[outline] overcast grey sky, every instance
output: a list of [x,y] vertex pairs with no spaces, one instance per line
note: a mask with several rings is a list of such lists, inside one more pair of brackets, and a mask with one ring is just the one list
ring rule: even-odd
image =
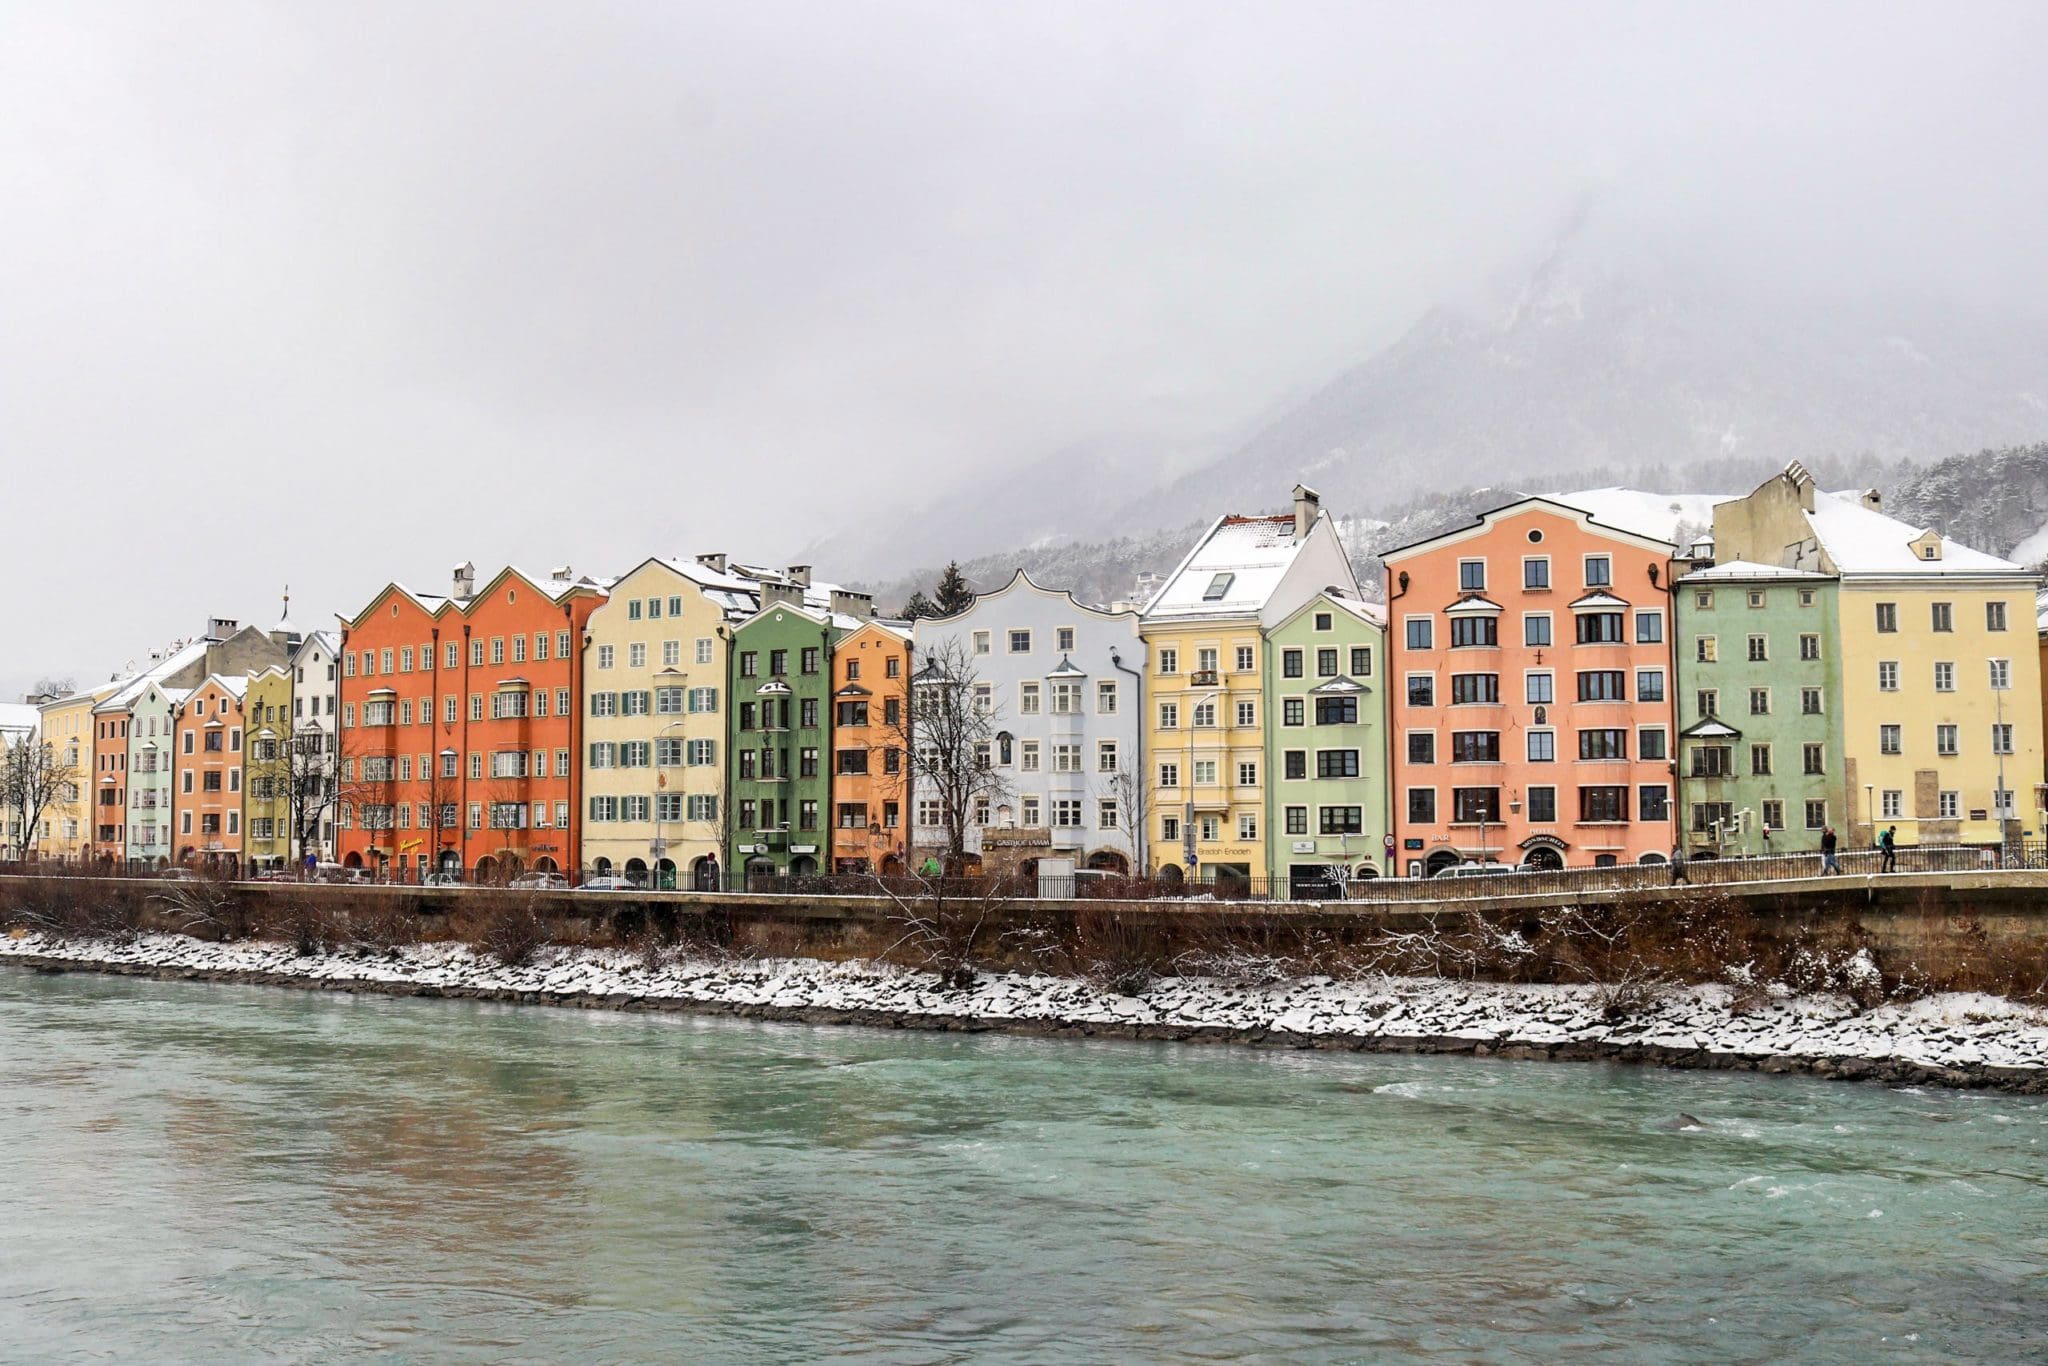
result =
[[1536,250],[1584,194],[1620,188],[1650,234],[1686,231],[1789,274],[1853,284],[1866,272],[1965,303],[2042,291],[2048,5],[1535,5],[635,3],[55,4],[0,3],[0,496],[10,505],[0,535],[0,685],[12,692],[46,669],[92,678],[219,613],[269,623],[286,580],[302,621],[353,610],[390,577],[440,589],[455,560],[615,570],[652,551],[784,557],[841,518],[888,516],[915,490],[1105,435],[1191,460],[1267,406],[1391,338],[1431,302],[1468,290]]

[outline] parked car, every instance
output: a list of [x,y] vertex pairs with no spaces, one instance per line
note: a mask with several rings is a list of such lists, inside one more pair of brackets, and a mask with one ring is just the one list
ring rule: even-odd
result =
[[422,887],[460,887],[465,885],[462,875],[452,872],[433,872],[424,875],[421,880]]
[[294,869],[280,867],[263,870],[253,875],[253,880],[261,882],[286,881],[292,881],[297,880],[297,873]]
[[557,873],[538,871],[523,874],[509,882],[509,888],[520,890],[565,890],[569,887],[566,878]]
[[1517,874],[1520,869],[1514,865],[1494,863],[1480,863],[1466,862],[1448,866],[1438,871],[1434,876],[1440,878],[1458,878]]
[[622,892],[639,890],[638,885],[626,878],[617,876],[601,876],[589,879],[580,884],[576,890],[586,892]]
[[371,880],[369,870],[360,868],[350,868],[337,863],[323,862],[316,865],[314,876],[316,881],[336,883],[363,883]]

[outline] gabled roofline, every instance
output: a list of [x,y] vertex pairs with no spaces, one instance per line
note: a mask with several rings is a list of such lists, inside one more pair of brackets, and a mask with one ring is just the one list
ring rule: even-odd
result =
[[1679,547],[1672,543],[1621,528],[1601,521],[1589,511],[1542,495],[1530,495],[1476,514],[1472,523],[1398,546],[1379,550],[1381,560],[1391,563],[1396,557],[1404,557],[1423,548],[1472,538],[1499,522],[1508,514],[1539,505],[1578,522],[1582,525],[1601,534],[1642,549],[1663,551],[1668,556],[1676,555]]
[[1187,569],[1193,560],[1230,518],[1231,514],[1220,514],[1194,542],[1172,571],[1167,574],[1140,612],[1141,619],[1150,617],[1160,600]]
[[1084,603],[1069,589],[1051,588],[1041,584],[1031,577],[1026,569],[1020,566],[1013,571],[1012,578],[1000,588],[976,594],[973,603],[961,612],[948,615],[922,618],[925,622],[948,623],[962,620],[984,601],[1005,596],[1020,585],[1048,599],[1064,598],[1078,611],[1108,620],[1130,619],[1135,622],[1143,615],[1136,609],[1113,611],[1102,606]]
[[1273,624],[1269,630],[1273,632],[1283,630],[1318,603],[1326,600],[1341,610],[1345,610],[1371,628],[1385,634],[1388,624],[1382,620],[1375,620],[1370,608],[1383,613],[1385,609],[1359,599],[1353,600],[1341,593],[1334,584],[1319,590],[1294,611]]

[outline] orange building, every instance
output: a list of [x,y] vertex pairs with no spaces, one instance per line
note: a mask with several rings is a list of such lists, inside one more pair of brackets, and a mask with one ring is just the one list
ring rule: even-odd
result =
[[244,697],[248,678],[211,675],[187,695],[177,708],[173,741],[172,847],[178,863],[233,876],[239,874],[243,848],[243,791]]
[[1529,498],[1484,514],[1469,526],[1388,552],[1393,814],[1401,872],[1418,876],[1458,862],[1498,862],[1542,868],[1664,861],[1674,845],[1671,544],[1597,522],[1589,513],[1547,499]]
[[528,870],[567,872],[578,869],[583,632],[590,615],[605,599],[603,586],[563,569],[544,579],[507,568],[479,590],[472,564],[455,570],[452,595],[440,598],[388,584],[355,619],[344,621],[339,688],[341,797],[336,852],[342,864],[412,881],[433,870],[491,882]]
[[906,872],[906,825],[908,766],[904,745],[911,643],[904,630],[872,620],[839,639],[832,652],[833,715],[831,867],[835,873]]

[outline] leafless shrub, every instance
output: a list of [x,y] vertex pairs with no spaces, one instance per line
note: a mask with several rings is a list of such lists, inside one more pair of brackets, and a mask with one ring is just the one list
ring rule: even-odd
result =
[[531,897],[509,893],[475,893],[475,902],[468,908],[470,928],[469,945],[478,955],[491,958],[508,967],[519,967],[530,963],[539,949],[549,942],[549,925]]
[[235,886],[207,871],[187,870],[163,882],[150,898],[151,909],[161,916],[175,933],[226,943],[250,937],[254,922],[247,900]]
[[899,934],[881,956],[901,959],[935,974],[948,988],[963,989],[972,986],[1006,919],[1005,912],[1020,889],[1008,879],[921,875],[874,880],[889,903],[883,912]]
[[1158,916],[1108,903],[1099,908],[1092,906],[1075,912],[1055,950],[1058,967],[1067,974],[1082,977],[1103,990],[1131,997],[1143,996],[1159,978],[1173,970],[1175,951],[1173,931],[1159,921]]

